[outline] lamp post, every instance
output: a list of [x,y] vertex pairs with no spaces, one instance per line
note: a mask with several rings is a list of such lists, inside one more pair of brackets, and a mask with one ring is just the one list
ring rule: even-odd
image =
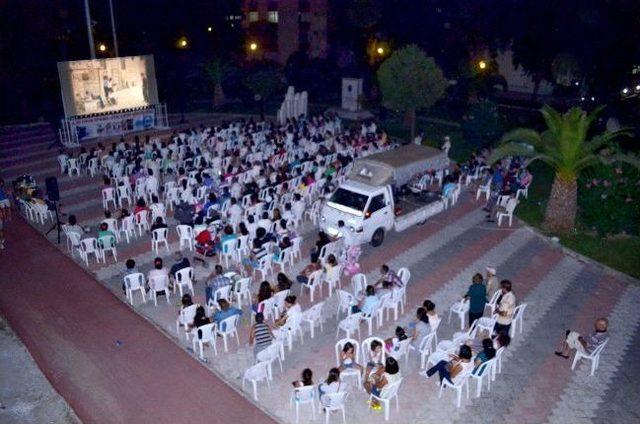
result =
[[109,0],[110,13],[112,30],[113,40],[114,49],[115,57],[119,57],[119,52],[117,39],[115,23],[115,20],[113,8],[113,4],[112,0]]
[[89,0],[84,0],[85,11],[87,28],[91,59],[96,59],[95,47],[93,39],[91,20],[89,4]]

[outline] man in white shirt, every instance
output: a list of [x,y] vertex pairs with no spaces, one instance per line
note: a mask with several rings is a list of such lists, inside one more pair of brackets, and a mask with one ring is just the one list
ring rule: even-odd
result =
[[498,315],[497,321],[494,328],[494,332],[498,334],[503,332],[508,334],[512,323],[514,311],[516,306],[516,298],[512,291],[512,283],[508,280],[502,280],[500,284],[501,288],[501,292],[494,312]]
[[294,196],[294,201],[292,207],[292,211],[295,216],[303,216],[305,208],[305,204],[300,195],[300,194],[296,193]]
[[234,225],[238,223],[242,220],[243,214],[243,209],[238,203],[236,198],[232,197],[230,200],[230,206],[227,212],[230,220]]

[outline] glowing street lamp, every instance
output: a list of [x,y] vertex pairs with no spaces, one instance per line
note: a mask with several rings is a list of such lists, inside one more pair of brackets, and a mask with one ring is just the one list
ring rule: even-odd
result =
[[106,52],[107,48],[107,47],[104,43],[100,43],[98,46],[98,50],[101,52]]
[[177,42],[177,47],[183,49],[187,48],[189,43],[187,38],[184,36],[180,38],[179,38]]
[[625,87],[622,91],[622,95],[623,94],[625,95],[629,93],[629,89]]
[[255,42],[251,42],[249,46],[249,48],[250,50],[255,52],[258,48],[258,44]]
[[378,47],[377,50],[376,50],[379,55],[384,55],[385,51],[386,50],[382,47]]
[[487,65],[487,63],[483,60],[481,60],[480,62],[479,60],[478,67],[482,70],[486,69]]
[[214,31],[213,30],[213,28],[214,27],[211,26],[207,27],[207,31],[210,32]]

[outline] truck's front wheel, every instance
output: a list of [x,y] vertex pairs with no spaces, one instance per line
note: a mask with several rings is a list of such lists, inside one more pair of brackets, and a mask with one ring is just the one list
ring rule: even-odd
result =
[[379,246],[383,243],[384,239],[384,229],[380,228],[376,230],[372,236],[370,244],[374,247],[378,247]]

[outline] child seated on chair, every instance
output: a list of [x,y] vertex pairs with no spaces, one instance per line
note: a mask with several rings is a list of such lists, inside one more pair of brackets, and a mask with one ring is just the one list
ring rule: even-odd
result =
[[365,374],[364,376],[366,381],[373,370],[377,369],[378,367],[382,365],[382,358],[383,350],[382,352],[383,347],[381,343],[377,340],[373,340],[370,345],[370,358],[366,365]]
[[[384,367],[380,366],[364,383],[364,387],[366,392],[380,398],[386,398],[387,391],[385,388],[401,380],[402,377],[399,369],[399,365],[396,359],[392,357],[387,357],[385,363]],[[382,407],[376,399],[373,399],[371,403],[371,408],[375,410],[380,410]]]
[[294,388],[298,388],[306,386],[313,386],[313,374],[311,369],[307,368],[305,368],[302,372],[300,380],[293,381],[292,384]]
[[388,354],[392,354],[398,351],[400,347],[400,342],[407,339],[406,331],[402,327],[398,326],[395,330],[395,337],[389,338],[385,340],[385,348]]
[[355,362],[355,358],[354,345],[350,342],[344,343],[344,345],[340,354],[340,365],[339,370],[341,372],[347,369],[356,369],[361,372],[363,368],[359,364]]

